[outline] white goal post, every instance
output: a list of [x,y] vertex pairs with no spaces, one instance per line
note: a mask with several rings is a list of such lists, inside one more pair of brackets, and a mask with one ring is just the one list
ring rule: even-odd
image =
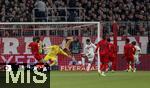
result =
[[[12,30],[12,29],[16,30],[17,28],[24,29],[24,24],[25,25],[36,25],[34,26],[39,25],[64,25],[64,26],[60,26],[59,29],[63,30],[66,31],[64,30],[69,30],[78,29],[80,27],[87,27],[94,24],[95,25],[97,26],[97,41],[100,41],[101,38],[99,37],[103,36],[100,34],[102,34],[100,22],[1,22],[0,25],[0,32],[2,33],[6,31],[4,30]],[[43,28],[39,27],[40,28],[33,28],[33,30],[54,30],[58,29],[57,27],[51,28],[49,26],[46,28],[47,27]],[[100,69],[100,64],[99,49],[98,51],[98,64],[97,62],[98,66],[98,69]],[[19,25],[23,25],[23,26],[19,27],[16,27]],[[74,26],[72,26],[70,27],[70,25],[72,25]],[[69,25],[69,26],[65,26],[66,25]],[[6,36],[1,36],[4,37]],[[21,36],[23,36],[22,34]],[[17,26],[14,26],[15,25]]]

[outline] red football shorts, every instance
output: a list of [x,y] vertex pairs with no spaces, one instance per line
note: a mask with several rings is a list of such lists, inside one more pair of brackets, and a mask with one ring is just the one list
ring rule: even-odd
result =
[[116,56],[111,54],[110,56],[109,54],[109,61],[114,61],[116,57]]
[[42,59],[42,55],[38,53],[39,54],[35,54],[34,56],[36,60],[40,61]]
[[128,57],[126,57],[126,61],[129,62],[134,62],[134,57],[132,56]]
[[109,61],[109,59],[107,55],[102,55],[104,56],[100,56],[100,59],[101,63],[108,63]]

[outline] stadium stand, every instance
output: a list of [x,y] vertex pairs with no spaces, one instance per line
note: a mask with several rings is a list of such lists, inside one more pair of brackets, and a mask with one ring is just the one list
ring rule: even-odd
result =
[[[67,22],[76,22],[87,21],[100,21],[102,26],[103,32],[107,34],[108,35],[113,35],[112,28],[112,21],[116,20],[119,25],[118,37],[119,36],[149,36],[149,41],[150,41],[150,0],[0,0],[0,22]],[[31,26],[26,28],[9,26],[9,27],[2,25],[1,24],[0,29],[0,37],[11,37],[34,36],[38,35],[39,36],[47,36],[47,30],[41,30],[39,35],[39,31],[33,31],[33,29],[37,27]],[[48,32],[48,36],[64,36],[61,31],[56,32],[56,30],[52,31],[54,30]],[[88,36],[94,32],[89,31],[89,29],[83,28],[81,29],[85,29],[87,30],[83,30],[83,35],[81,36]],[[147,53],[150,53],[149,49],[150,45],[150,42],[149,42],[148,42],[147,51]],[[1,29],[5,29],[6,30],[1,30]],[[59,29],[58,26],[57,29]],[[90,28],[93,29],[95,28]]]
[[[46,14],[56,16],[54,17],[61,16],[67,17],[68,21],[110,21],[114,20],[121,21],[145,21],[150,20],[150,15],[149,17],[150,11],[150,1],[148,0],[44,0],[40,2],[43,2],[45,5],[46,9],[50,10],[53,9],[52,14],[51,11],[47,12],[45,11]],[[0,3],[0,14],[1,16],[0,21],[18,22],[23,21],[33,21],[32,17],[34,17],[33,11],[37,7],[36,4],[36,3],[41,0],[1,0]],[[64,21],[64,19],[62,19],[58,21]],[[78,19],[76,19],[76,17],[81,17]]]
[[120,23],[119,24],[120,27],[118,35],[133,35],[137,36],[140,35],[145,36],[150,35],[150,14],[150,1],[148,0],[1,0],[0,3],[0,22],[31,22],[46,21],[50,22],[55,21],[53,22],[64,21],[101,21],[103,22],[103,26],[104,32],[109,33],[111,36],[111,24],[113,23],[109,22],[115,20]]

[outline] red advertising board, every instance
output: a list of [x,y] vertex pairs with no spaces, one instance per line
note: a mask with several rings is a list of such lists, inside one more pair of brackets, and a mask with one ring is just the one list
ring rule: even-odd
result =
[[[31,54],[30,50],[28,48],[27,50],[27,45],[32,41],[32,37],[25,37],[17,38],[13,37],[9,38],[5,37],[4,38],[0,38],[0,63],[3,64],[16,63],[20,64],[25,63],[35,63],[37,62]],[[150,55],[146,54],[147,50],[148,37],[128,37],[132,40],[137,41],[140,47],[141,47],[142,53],[141,58],[140,56],[141,63],[138,67],[138,69],[143,70],[150,70]],[[121,58],[121,56],[123,53],[123,47],[125,43],[124,41],[124,37],[119,37],[117,38],[118,42],[118,60],[117,69],[119,70],[123,70],[125,66],[124,65],[126,64],[125,60]],[[62,37],[53,36],[51,37],[41,37],[42,40],[45,45],[47,46],[55,44],[57,45],[61,45],[63,46],[65,39],[66,38]],[[58,58],[58,65],[61,66],[68,66],[70,61],[72,61],[69,58],[62,56],[59,55]],[[85,43],[85,41],[87,38],[91,38],[93,43],[96,43],[96,37],[78,37],[80,42],[82,43],[82,47],[84,47]],[[77,61],[81,61],[81,56],[82,55],[79,54],[75,55],[75,57],[77,60]],[[79,65],[78,67],[73,67],[77,69],[79,69]]]

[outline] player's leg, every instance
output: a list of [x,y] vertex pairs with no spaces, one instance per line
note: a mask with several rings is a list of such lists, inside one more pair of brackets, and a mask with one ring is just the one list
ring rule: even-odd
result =
[[126,70],[127,72],[131,71],[130,60],[130,58],[128,57],[126,57],[126,64],[127,62],[126,66]]
[[87,71],[90,71],[91,66],[93,62],[94,57],[88,57],[88,62],[87,67]]
[[100,72],[102,72],[104,68],[104,64],[101,59],[100,70],[99,68]]
[[57,64],[57,61],[55,60],[50,60],[49,66],[52,66]]
[[107,76],[105,75],[106,69],[108,67],[108,63],[106,63],[106,60],[108,62],[108,58],[107,58],[104,56],[99,57],[102,59],[100,59],[101,63],[100,68],[101,74],[100,72],[101,76]]
[[109,71],[109,67],[108,63],[105,63],[105,72],[108,72]]
[[100,72],[101,76],[107,76],[105,75],[106,69],[105,71],[106,67],[106,64],[102,62],[101,65],[101,74]]
[[109,68],[108,64],[109,62],[109,58],[107,57],[105,57],[104,62],[104,71],[107,72],[108,72]]
[[113,64],[111,63],[113,63],[112,58],[110,55],[108,58],[109,59],[108,66],[107,70],[112,70],[112,68]]
[[[56,65],[57,64],[56,57],[57,56],[47,55],[46,55],[43,60],[42,62],[49,65],[50,66]],[[48,61],[49,61],[49,62],[48,63]]]
[[104,68],[104,56],[103,56],[99,54],[100,56],[99,55],[100,59],[100,65],[99,63],[100,67],[99,65],[100,68],[98,69],[98,73],[101,74]]
[[139,55],[136,55],[134,56],[135,62],[136,65],[140,64]]
[[94,55],[95,57],[94,53],[92,53],[87,56],[88,60],[87,71],[90,71],[90,69],[94,59]]
[[135,67],[136,68],[134,68],[136,72],[137,65],[141,64],[140,63],[139,59],[139,55],[135,55],[134,57],[134,61],[135,65],[134,63]]
[[42,55],[38,54],[34,54],[36,55],[34,56],[38,62],[38,63],[34,65],[34,71],[38,71],[36,70],[40,69],[44,68],[44,64],[41,62],[42,58]]
[[[51,70],[51,66],[58,64],[57,63],[57,61],[56,56],[48,55],[46,55],[42,61],[44,63],[45,67],[45,68],[43,68],[43,71],[47,71],[48,67],[50,67]],[[46,67],[47,67],[47,69],[45,69]]]
[[100,56],[100,62],[101,62],[99,71],[102,72],[104,67],[104,64],[103,66],[104,62],[103,64],[103,58],[104,57]]
[[47,71],[48,67],[49,69],[50,63],[47,62],[50,60],[51,56],[48,54],[44,57],[45,58],[39,61],[42,62],[44,65],[43,71]]
[[116,69],[116,62],[115,57],[112,57],[112,67],[111,71],[115,71]]
[[47,65],[46,61],[43,59],[38,62],[42,63],[43,67],[43,70],[44,72],[48,70],[47,67],[48,69],[49,65]]
[[131,68],[132,72],[135,72],[135,62],[134,57],[131,57],[130,60],[131,64]]
[[134,66],[135,70],[136,71],[137,62],[137,58],[138,57],[134,56],[134,64],[135,68]]

